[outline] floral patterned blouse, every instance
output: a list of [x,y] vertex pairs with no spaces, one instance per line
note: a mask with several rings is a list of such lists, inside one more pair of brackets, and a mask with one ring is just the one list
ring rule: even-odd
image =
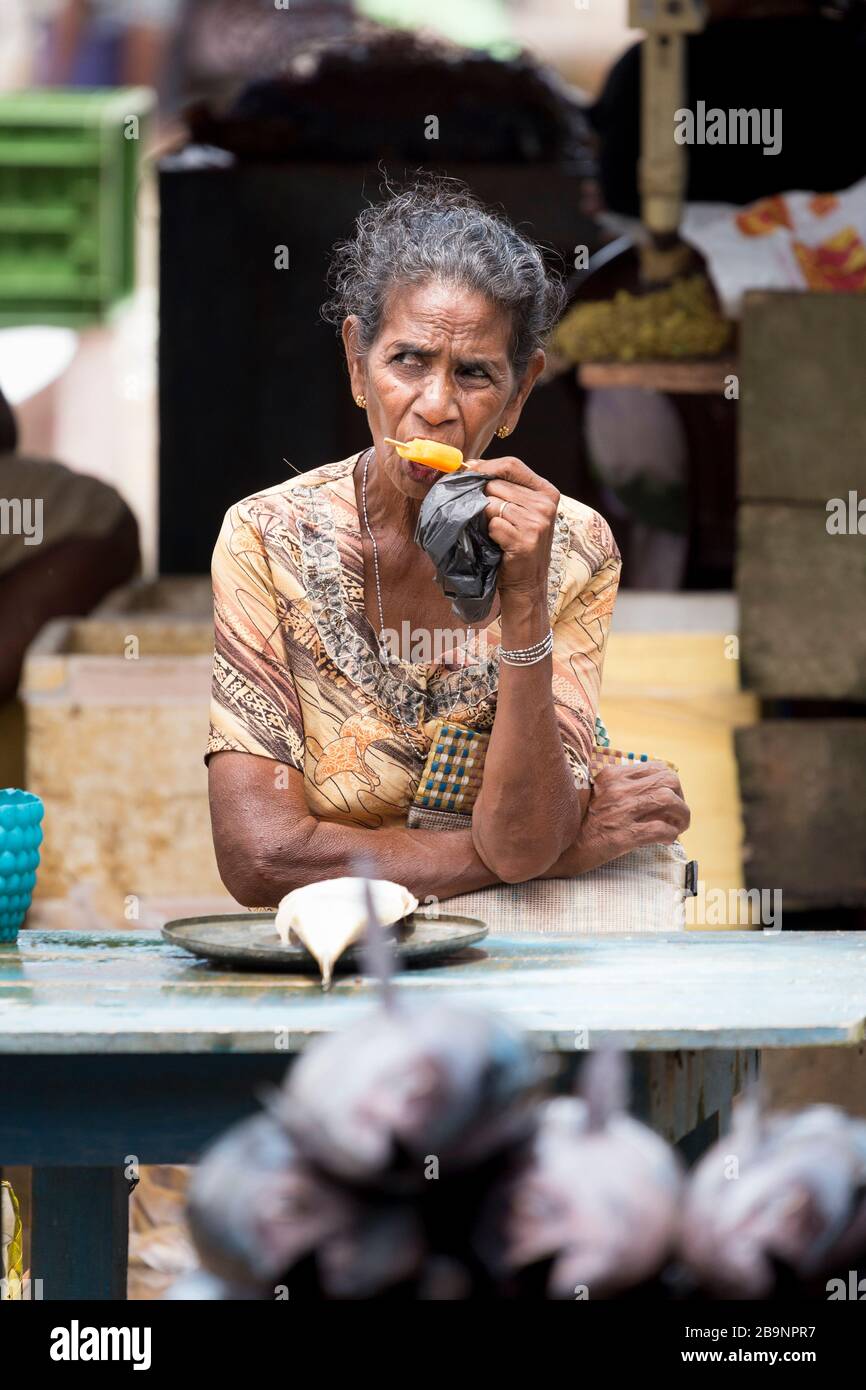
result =
[[[485,645],[445,651],[429,662],[380,661],[378,638],[365,614],[361,531],[353,478],[360,453],[251,496],[228,509],[213,556],[215,646],[208,753],[233,749],[265,757],[302,772],[310,812],[322,818],[365,826],[404,825],[445,724],[489,734],[495,716],[498,681],[499,620],[484,629]],[[552,688],[565,750],[577,784],[585,787],[595,742],[595,725],[606,640],[619,578],[620,556],[608,524],[590,508],[563,496],[558,511],[548,581],[548,601],[554,638]]]

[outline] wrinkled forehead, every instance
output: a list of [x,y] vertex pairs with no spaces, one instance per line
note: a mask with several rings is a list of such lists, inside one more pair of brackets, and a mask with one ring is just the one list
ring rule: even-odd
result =
[[500,356],[507,360],[511,344],[512,327],[511,314],[487,295],[456,283],[437,280],[416,284],[394,285],[384,303],[378,341],[385,348],[392,344],[410,342],[437,350]]

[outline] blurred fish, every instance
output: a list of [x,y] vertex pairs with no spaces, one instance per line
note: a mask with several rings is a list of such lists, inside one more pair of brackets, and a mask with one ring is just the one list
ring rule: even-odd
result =
[[622,1112],[626,1091],[625,1065],[621,1053],[593,1053],[586,1061],[581,1081],[582,1097],[559,1097],[543,1104],[538,1130],[526,1162],[494,1192],[480,1228],[480,1239],[498,1272],[518,1281],[542,1261],[550,1264],[543,1287],[547,1298],[573,1298],[584,1285],[590,1298],[607,1298],[659,1273],[674,1245],[682,1176],[680,1163],[670,1146],[647,1127]]
[[687,1188],[680,1245],[682,1260],[703,1289],[717,1296],[756,1299],[773,1295],[783,1270],[800,1282],[813,1280],[866,1253],[866,1122],[852,1118],[833,1105],[814,1105],[798,1112],[761,1115],[757,1100],[748,1097],[737,1108],[731,1133],[716,1143],[692,1170]]
[[303,1155],[334,1178],[353,1183],[417,1189],[424,1185],[426,1160],[435,1158],[441,1172],[457,1172],[526,1137],[531,1130],[534,1093],[542,1075],[540,1060],[517,1030],[499,1019],[442,1006],[381,1010],[338,1034],[318,1039],[302,1054],[269,1105]]
[[317,1263],[323,1295],[330,1299],[367,1299],[403,1286],[413,1285],[421,1278],[427,1254],[427,1243],[420,1216],[410,1204],[381,1201],[359,1206],[356,1219],[349,1228],[327,1239],[317,1252]]
[[[421,1280],[428,1248],[419,1215],[410,1204],[358,1196],[338,1188],[298,1158],[294,1145],[270,1116],[260,1115],[232,1127],[204,1156],[192,1180],[188,1220],[202,1268],[173,1283],[171,1299],[275,1298],[282,1283],[306,1296],[333,1298],[369,1298]],[[296,1272],[303,1261],[310,1266],[301,1277]]]
[[206,1270],[229,1285],[260,1289],[262,1296],[270,1296],[275,1280],[327,1239],[350,1228],[358,1208],[350,1195],[335,1188],[301,1161],[295,1148],[278,1123],[264,1113],[235,1125],[206,1151],[192,1178],[187,1218],[195,1247]]

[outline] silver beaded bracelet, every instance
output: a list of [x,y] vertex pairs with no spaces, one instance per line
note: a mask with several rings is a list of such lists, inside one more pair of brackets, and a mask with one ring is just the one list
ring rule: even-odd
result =
[[541,661],[551,654],[553,649],[553,633],[550,629],[545,638],[528,648],[507,650],[500,648],[499,655],[500,661],[513,666],[522,666],[534,664]]

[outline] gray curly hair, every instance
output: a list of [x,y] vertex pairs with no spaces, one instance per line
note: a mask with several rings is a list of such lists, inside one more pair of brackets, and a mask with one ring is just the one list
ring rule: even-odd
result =
[[538,246],[498,213],[485,207],[458,179],[427,175],[400,189],[386,185],[386,200],[366,207],[357,218],[354,236],[335,245],[327,283],[333,295],[322,307],[323,318],[340,327],[347,316],[355,315],[358,321],[358,347],[363,354],[370,348],[380,330],[387,297],[392,288],[434,279],[480,292],[511,316],[511,364],[518,381],[522,378],[534,349],[542,345],[564,308],[566,294],[561,276],[546,267]]

